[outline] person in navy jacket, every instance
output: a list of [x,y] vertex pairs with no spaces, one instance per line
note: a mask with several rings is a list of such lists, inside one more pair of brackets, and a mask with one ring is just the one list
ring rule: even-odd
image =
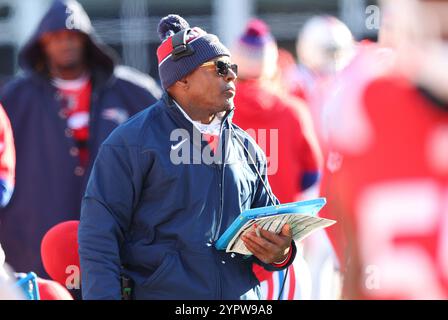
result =
[[191,28],[184,19],[176,15],[169,15],[161,20],[158,29],[162,42],[158,49],[159,73],[165,92],[161,100],[115,129],[102,145],[94,165],[83,200],[78,238],[84,299],[120,299],[122,295],[121,279],[129,279],[124,289],[131,289],[133,299],[259,299],[259,283],[251,268],[253,261],[270,270],[280,270],[292,264],[296,252],[289,225],[285,225],[279,234],[253,229],[244,239],[245,246],[254,254],[249,256],[226,253],[215,248],[216,241],[242,211],[252,208],[278,204],[270,189],[266,174],[266,157],[249,135],[231,122],[237,66],[231,64],[229,51],[216,37],[197,27]]
[[81,202],[90,169],[100,145],[114,128],[131,116],[152,104],[160,97],[161,91],[153,79],[129,68],[117,65],[113,53],[96,38],[89,19],[82,7],[75,0],[65,1],[55,1],[41,21],[36,31],[19,54],[19,63],[24,72],[5,86],[0,94],[0,100],[10,118],[14,135],[17,159],[15,192],[8,206],[0,212],[0,240],[8,257],[9,264],[17,271],[35,271],[39,276],[46,277],[40,256],[41,239],[51,227],[63,221],[79,219]]

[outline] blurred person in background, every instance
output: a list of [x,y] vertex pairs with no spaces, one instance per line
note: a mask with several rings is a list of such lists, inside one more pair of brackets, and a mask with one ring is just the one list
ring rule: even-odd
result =
[[296,43],[296,51],[299,63],[295,73],[291,80],[292,84],[291,86],[293,94],[305,100],[310,110],[315,130],[322,148],[323,148],[321,138],[323,129],[322,124],[322,108],[326,96],[331,94],[329,87],[332,83],[334,76],[340,71],[350,62],[355,50],[355,41],[348,27],[341,21],[335,17],[331,16],[314,16],[307,21],[299,32]]
[[[369,144],[372,139],[373,134],[363,102],[365,88],[375,79],[390,73],[396,61],[395,47],[398,39],[397,27],[393,22],[400,7],[384,6],[381,9],[381,26],[377,43],[363,41],[358,45],[355,55],[348,65],[335,76],[335,81],[328,87],[331,94],[326,96],[322,110],[322,117],[323,129],[321,139],[325,147],[324,162],[322,169],[322,177],[320,189],[323,196],[331,197],[334,192],[327,187],[326,183],[333,173],[338,171],[342,163],[342,154],[333,148],[334,145],[340,145],[350,137],[357,137],[344,145],[344,152],[358,151]],[[338,223],[325,231],[328,235],[336,254],[340,270],[345,270],[344,251],[347,244],[344,236],[343,223]],[[332,218],[339,221],[345,218],[334,216],[335,212],[332,208],[332,202],[321,210],[320,215]]]
[[[447,93],[448,83],[448,59],[446,54],[448,46],[448,5],[447,1],[425,0],[416,1],[383,1],[387,13],[394,12],[393,19],[387,19],[387,28],[400,36],[386,37],[388,45],[393,44],[395,54],[392,66],[375,66],[382,71],[374,75],[361,87],[342,86],[337,112],[341,119],[351,119],[330,128],[328,137],[332,152],[337,155],[331,163],[331,174],[325,176],[321,194],[327,197],[328,206],[320,215],[337,219],[342,230],[336,234],[331,235],[341,261],[344,279],[343,298],[352,299],[448,299],[448,97]],[[357,76],[373,66],[368,58],[365,63],[361,63],[344,80],[347,84],[357,82]],[[355,89],[360,97],[356,108],[345,108],[343,96],[352,96]],[[354,135],[353,123],[362,124],[362,133]],[[388,65],[392,60],[386,59]]]
[[295,93],[307,101],[312,98],[313,92],[320,82],[333,75],[344,68],[349,62],[353,53],[354,47],[354,41],[353,36],[347,26],[337,18],[332,16],[314,16],[307,21],[299,32],[296,43],[296,52],[299,63],[296,84]]
[[[278,84],[276,89],[282,94],[290,96],[294,96],[295,83],[294,81],[297,70],[297,65],[296,60],[293,54],[284,48],[278,47],[277,71],[274,76],[274,84]],[[297,96],[298,99],[304,101],[302,97]]]
[[[0,300],[24,300],[27,296],[27,292],[23,291],[26,287],[20,287],[17,283],[19,279],[28,276],[24,273],[14,273],[12,269],[7,265],[5,254],[0,244]],[[37,277],[36,279],[37,289],[39,300],[74,300],[65,287],[55,281],[45,279]]]
[[1,243],[0,245],[0,280],[6,281],[9,277],[8,271],[6,269],[6,259],[5,254],[2,248]]
[[16,189],[9,205],[0,212],[0,238],[8,257],[8,262],[18,271],[30,270],[41,276],[46,276],[40,257],[40,243],[46,231],[59,222],[67,220],[79,219],[81,198],[85,188],[86,180],[99,146],[112,130],[132,115],[154,103],[161,93],[152,78],[117,64],[113,53],[96,38],[89,19],[80,4],[73,0],[55,1],[41,21],[34,34],[20,52],[18,61],[25,73],[4,86],[0,94],[0,100],[11,120],[17,154]]
[[301,100],[282,94],[275,90],[274,77],[278,71],[278,51],[276,43],[267,26],[263,21],[256,19],[249,22],[244,33],[235,44],[232,49],[233,60],[238,64],[239,77],[237,81],[237,92],[235,96],[235,114],[233,118],[234,122],[253,136],[265,152],[269,161],[268,172],[270,183],[276,195],[281,203],[297,201],[301,198],[301,193],[316,183],[319,177],[319,170],[321,158],[309,112]]
[[[15,151],[13,133],[9,119],[2,106],[0,104],[0,207],[4,207],[8,204],[14,189],[15,175]],[[18,290],[15,290],[14,285],[11,280],[11,273],[6,265],[6,256],[0,243],[0,300],[11,299],[22,299],[23,297]]]
[[15,284],[13,280],[13,276],[9,268],[6,264],[5,259],[5,254],[0,243],[0,300],[19,300],[24,299],[24,295],[22,293]]
[[[14,191],[15,179],[15,164],[16,166],[15,152],[14,139],[10,121],[1,104],[0,105],[0,208],[4,208],[9,202]],[[0,213],[0,220],[1,218],[1,211]]]
[[[345,148],[358,149],[360,144],[370,139],[372,134],[362,102],[364,89],[372,80],[388,72],[394,62],[395,56],[394,52],[389,46],[390,35],[382,29],[380,33],[388,36],[388,41],[381,35],[379,44],[367,42],[362,42],[358,47],[355,55],[349,65],[336,75],[334,81],[328,87],[328,94],[322,102],[322,121],[321,144],[324,148],[321,185],[319,187],[321,195],[327,198],[330,203],[321,210],[320,215],[327,218],[332,217],[339,222],[323,232],[322,239],[326,244],[331,243],[335,270],[333,279],[335,290],[338,290],[337,297],[341,295],[342,277],[345,269],[346,263],[343,253],[347,244],[344,236],[343,223],[344,217],[336,216],[332,206],[333,196],[337,191],[328,188],[327,182],[333,173],[339,169],[342,159],[342,155],[331,146],[340,139],[347,139],[347,137],[355,137]],[[321,259],[317,256],[315,257],[322,262],[323,270],[329,269],[329,262]],[[333,281],[322,281],[322,286],[329,284]],[[321,289],[322,294],[329,290]]]
[[[273,190],[281,203],[293,202],[302,199],[302,193],[318,181],[321,157],[309,112],[303,102],[299,99],[287,94],[283,87],[277,44],[268,27],[264,22],[258,19],[249,21],[244,32],[232,47],[232,58],[238,66],[239,76],[236,83],[235,110],[233,121],[252,136],[266,153],[268,161],[268,177]],[[309,299],[311,295],[311,286],[310,273],[304,259],[299,257],[289,269],[289,273],[282,299]],[[266,299],[277,299],[279,294],[284,276],[284,272],[269,272],[254,263],[254,271],[262,284],[263,292]],[[282,59],[282,63],[288,63]]]

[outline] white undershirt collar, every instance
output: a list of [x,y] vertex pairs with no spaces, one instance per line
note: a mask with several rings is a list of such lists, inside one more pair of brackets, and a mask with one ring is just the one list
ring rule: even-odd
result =
[[73,91],[77,91],[78,90],[85,86],[90,79],[90,75],[86,72],[79,77],[79,78],[72,80],[65,80],[57,77],[52,79],[52,84],[56,87],[61,90]]
[[192,120],[179,104],[173,99],[173,100],[175,104],[179,109],[185,117],[187,119],[203,134],[215,135],[219,135],[220,133],[222,120],[225,113],[226,112],[217,113],[214,118],[210,124],[203,124],[199,121],[196,121]]

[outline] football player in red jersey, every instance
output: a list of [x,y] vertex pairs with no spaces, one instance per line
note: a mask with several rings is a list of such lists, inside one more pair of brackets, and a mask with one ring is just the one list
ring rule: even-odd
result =
[[[327,196],[328,205],[322,216],[338,219],[341,232],[329,233],[340,257],[344,279],[344,298],[383,299],[448,299],[448,112],[447,41],[448,1],[421,0],[400,2],[400,14],[394,23],[404,33],[395,48],[397,58],[394,71],[386,75],[374,77],[362,90],[359,111],[352,119],[353,124],[362,118],[365,134],[356,136],[349,129],[333,126],[328,138],[332,149],[327,161],[327,173],[322,186],[322,194]],[[346,90],[343,94],[352,95],[354,90]],[[342,107],[339,112],[349,112]]]
[[330,89],[334,82],[336,74],[345,68],[352,58],[356,50],[356,43],[352,34],[348,27],[335,16],[314,16],[307,20],[298,35],[296,45],[296,51],[299,62],[294,74],[292,76],[290,86],[292,89],[291,93],[304,100],[309,108],[312,120],[319,142],[322,148],[322,132],[324,129],[322,121],[322,107],[327,96],[331,91]]
[[0,105],[0,208],[4,207],[9,203],[14,189],[15,181],[15,172],[16,158],[13,134],[10,121],[1,104]]

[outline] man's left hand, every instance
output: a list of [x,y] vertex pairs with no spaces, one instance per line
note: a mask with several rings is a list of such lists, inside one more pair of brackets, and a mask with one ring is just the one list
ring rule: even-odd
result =
[[[256,225],[255,224],[253,230],[242,236],[242,239],[247,249],[253,253],[260,261],[267,264],[283,262],[288,256],[292,240],[292,232],[289,225],[285,224],[279,234],[276,234],[263,229]],[[256,229],[258,229],[258,236]]]

